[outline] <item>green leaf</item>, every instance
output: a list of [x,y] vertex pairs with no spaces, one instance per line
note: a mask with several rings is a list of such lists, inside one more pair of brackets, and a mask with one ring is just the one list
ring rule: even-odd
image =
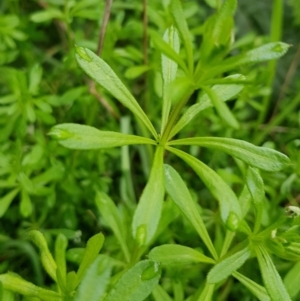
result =
[[57,264],[57,277],[58,283],[61,289],[66,289],[66,277],[67,273],[66,262],[66,249],[68,245],[68,241],[65,235],[61,233],[57,236],[55,243],[55,260]]
[[36,297],[41,299],[45,301],[63,301],[63,297],[59,294],[53,291],[48,290],[38,287],[31,283],[23,279],[19,276],[11,273],[6,273],[8,274],[4,274],[0,275],[0,281],[2,284],[4,289],[18,293],[25,296]]
[[99,253],[103,245],[104,241],[104,237],[102,233],[98,233],[90,238],[87,243],[83,256],[82,262],[81,262],[77,273],[78,279],[77,285],[80,283],[85,273],[94,261]]
[[[162,54],[162,66],[163,88],[163,102],[162,117],[162,121],[161,132],[163,132],[165,126],[170,112],[172,101],[167,92],[167,88],[168,84],[175,80],[177,71],[177,63],[170,59],[166,56]],[[164,41],[178,54],[180,49],[179,37],[177,31],[174,26],[172,26],[166,30],[163,37]]]
[[205,0],[206,4],[210,6],[212,8],[216,9],[218,7],[219,1],[220,0]]
[[29,193],[33,193],[34,188],[33,185],[32,181],[31,180],[24,172],[20,172],[18,176],[18,180],[20,184],[20,185],[22,188],[23,189]]
[[276,59],[280,58],[282,56],[286,53],[290,46],[290,45],[287,44],[282,42],[272,42],[274,43],[269,43],[249,51],[242,55],[240,57],[235,63],[240,65],[242,64],[246,64],[260,62]]
[[192,198],[190,193],[187,187],[181,177],[174,168],[169,165],[165,164],[164,166],[165,176],[165,184],[167,193],[171,196],[172,199],[186,217],[192,224],[214,258],[219,258],[216,252],[213,244],[207,231],[198,209],[195,203]]
[[0,300],[3,301],[15,301],[15,293],[11,291],[7,290],[4,289],[0,280]]
[[242,211],[243,218],[246,215],[249,210],[251,206],[251,200],[252,198],[250,193],[247,187],[247,185],[244,185],[243,189],[239,196],[239,201]]
[[299,261],[291,268],[284,278],[284,284],[287,290],[287,291],[292,298],[294,298],[299,294],[300,290],[299,282],[300,272],[300,261]]
[[1,198],[0,199],[0,218],[5,214],[11,203],[17,194],[18,194],[19,190],[18,188],[11,191]]
[[33,242],[39,249],[40,251],[40,255],[43,266],[44,267],[46,271],[54,281],[57,281],[56,274],[57,265],[50,252],[48,248],[47,242],[44,236],[40,231],[36,230],[31,230],[28,234],[30,238]]
[[207,282],[210,283],[216,283],[220,282],[225,279],[229,276],[235,271],[241,267],[250,256],[251,254],[250,248],[247,245],[247,247],[240,251],[222,260],[215,265],[209,272],[207,276]]
[[207,137],[196,137],[194,138],[190,138],[175,140],[168,143],[170,145],[197,145],[205,147],[222,151],[241,160],[254,167],[268,171],[273,172],[279,171],[281,170],[290,164],[289,158],[285,155],[279,152],[269,148],[263,147],[259,147],[245,141],[234,139],[229,138]]
[[130,259],[130,256],[129,251],[127,246],[125,232],[124,233],[125,226],[121,218],[120,214],[116,205],[115,204],[108,195],[102,192],[97,191],[95,200],[96,204],[97,207],[100,213],[106,224],[108,224],[111,229],[118,240],[125,256],[126,259],[128,263]]
[[134,79],[140,76],[151,69],[151,67],[146,65],[142,65],[140,66],[134,66],[127,69],[124,75],[126,78],[130,79]]
[[136,100],[121,81],[108,64],[87,48],[79,47],[76,46],[76,58],[78,63],[85,72],[101,86],[105,89],[111,94],[133,113],[136,117],[140,119],[149,130],[156,139],[157,137],[157,133],[149,119]]
[[66,291],[71,293],[74,294],[75,290],[79,283],[80,282],[77,275],[75,271],[72,271],[68,273],[66,279]]
[[286,289],[278,272],[275,267],[269,254],[264,248],[259,245],[255,246],[255,250],[259,264],[263,280],[267,290],[272,300],[273,301],[292,301]]
[[158,34],[154,31],[150,31],[151,39],[156,49],[158,50],[167,57],[178,64],[179,67],[183,70],[186,75],[189,73],[187,67],[185,63],[176,51],[166,42],[161,38],[159,34]]
[[213,293],[215,288],[215,284],[212,284],[206,283],[204,288],[202,292],[197,301],[212,301]]
[[243,275],[237,272],[233,272],[232,275],[238,280],[246,287],[251,291],[254,296],[258,298],[259,301],[271,301],[271,300],[265,288]]
[[109,283],[112,268],[107,257],[103,256],[99,256],[92,264],[87,271],[78,288],[78,293],[76,294],[75,301],[81,301],[85,300],[92,301],[99,301],[104,294]]
[[137,240],[140,245],[145,245],[149,243],[155,234],[157,229],[161,214],[163,202],[164,194],[164,185],[163,162],[163,158],[164,150],[162,147],[158,146],[156,150],[150,175],[148,182],[141,196],[138,204],[134,214],[132,225],[133,237]]
[[35,13],[34,13],[30,16],[30,20],[33,22],[38,23],[45,22],[54,19],[63,19],[64,15],[63,14],[60,10],[53,8],[47,8],[47,9],[43,11],[39,11]]
[[165,93],[168,95],[169,99],[171,102],[171,104],[175,104],[183,100],[186,102],[189,97],[193,92],[194,90],[194,86],[190,79],[186,77],[181,77],[177,78],[172,82],[167,85]]
[[246,174],[246,184],[251,195],[256,211],[257,217],[256,215],[255,228],[254,233],[256,233],[259,229],[261,222],[263,210],[263,203],[265,195],[264,189],[264,185],[263,180],[257,170],[251,167],[249,167]]
[[[178,132],[192,120],[197,114],[206,109],[213,106],[212,102],[206,93],[199,98],[198,103],[197,103],[189,107],[176,124],[173,128],[171,132],[171,137],[175,136]],[[218,96],[222,101],[226,101],[232,98],[238,94],[245,86],[241,84],[222,84],[220,85],[215,85],[211,88]],[[241,80],[245,79],[244,75],[239,74],[235,74],[227,77],[224,79]]]
[[145,260],[139,262],[121,276],[121,277],[115,285],[109,292],[103,301],[118,301],[122,300],[131,301],[143,301],[151,292],[158,283],[161,273],[158,263],[149,260]]
[[205,164],[192,156],[182,151],[169,147],[167,149],[178,156],[191,166],[201,179],[210,191],[215,198],[219,201],[221,216],[222,220],[231,231],[233,231],[237,229],[241,219],[241,209],[238,201],[236,196],[229,186],[225,183],[219,175]]
[[33,208],[31,200],[29,195],[25,189],[22,189],[21,191],[21,195],[20,210],[21,214],[23,217],[27,217],[31,215]]
[[227,40],[230,38],[233,25],[233,18],[236,8],[237,4],[237,0],[226,0],[228,1],[224,1],[217,15],[212,34],[212,38],[214,42],[217,46],[222,45],[226,45]]
[[43,70],[40,65],[36,64],[31,68],[29,76],[29,90],[28,90],[30,94],[34,95],[38,94],[39,88],[40,83],[41,81]]
[[184,265],[194,263],[198,263],[202,262],[203,263],[214,264],[216,261],[191,248],[185,246],[173,244],[167,244],[156,247],[150,251],[149,256],[148,254],[149,259],[156,261],[156,262],[160,262],[165,265],[170,265],[174,264],[177,265],[181,264]]
[[191,38],[191,34],[188,27],[181,4],[179,0],[172,0],[171,3],[171,12],[175,23],[180,35],[181,39],[182,40],[184,44],[188,62],[189,70],[192,74],[193,73],[194,63],[193,50],[193,46]]
[[69,261],[76,264],[76,265],[80,265],[81,261],[82,263],[83,256],[85,249],[83,248],[71,248],[73,249],[68,249],[66,253],[66,257],[67,261]]
[[218,97],[218,94],[217,94],[210,88],[203,86],[203,90],[206,92],[210,99],[213,105],[218,113],[219,117],[226,123],[230,126],[235,129],[237,129],[239,128],[239,124],[238,122],[225,103],[222,99]]
[[65,147],[75,149],[95,149],[116,147],[125,145],[136,144],[149,144],[156,145],[155,141],[151,139],[133,135],[129,135],[116,132],[105,131],[101,131],[93,127],[88,126],[84,125],[74,124],[69,124],[67,123],[54,126],[48,134],[58,141],[62,145]]
[[251,50],[243,54],[225,60],[217,65],[218,66],[211,67],[205,76],[210,79],[214,74],[218,74],[227,71],[231,70],[246,64],[250,64],[262,62],[277,59],[284,55],[287,51],[291,45],[281,42],[272,42]]
[[154,296],[155,301],[173,301],[173,300],[163,288],[158,284],[154,289],[152,292],[153,298]]

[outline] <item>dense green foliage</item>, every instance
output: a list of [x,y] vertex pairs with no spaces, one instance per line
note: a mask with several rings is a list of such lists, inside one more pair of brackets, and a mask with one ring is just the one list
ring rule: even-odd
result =
[[0,300],[55,301],[143,301],[299,300],[300,256],[300,151],[300,98],[297,66],[300,59],[300,47],[296,45],[299,26],[300,3],[294,0],[254,1],[250,6],[246,0],[215,0],[195,1],[165,0],[141,1],[53,0],[37,1],[5,0],[0,3],[0,156]]

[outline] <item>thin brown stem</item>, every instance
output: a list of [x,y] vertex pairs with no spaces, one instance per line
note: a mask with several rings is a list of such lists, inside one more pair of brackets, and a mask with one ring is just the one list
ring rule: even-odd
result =
[[[96,53],[100,58],[102,51],[103,47],[108,24],[111,12],[111,8],[112,6],[113,0],[106,0],[105,9],[101,27],[99,35],[98,44]],[[102,96],[99,93],[96,88],[95,82],[91,80],[89,83],[89,92],[97,98],[98,100],[102,105],[114,118],[118,119],[119,117],[117,113],[110,105],[106,99]]]
[[110,17],[112,4],[113,0],[106,0],[104,15],[100,31],[98,43],[97,52],[96,52],[98,56],[101,56],[102,51],[104,43],[107,27],[109,20]]
[[114,118],[119,119],[119,115],[115,111],[110,105],[106,99],[102,97],[96,89],[94,81],[90,81],[89,86],[89,92],[97,98],[97,99],[102,105]]

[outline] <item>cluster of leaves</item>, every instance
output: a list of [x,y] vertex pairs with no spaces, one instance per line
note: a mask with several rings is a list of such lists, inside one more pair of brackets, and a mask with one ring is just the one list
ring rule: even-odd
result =
[[[40,231],[32,230],[28,234],[40,251],[41,262],[48,274],[56,284],[43,289],[44,283],[37,281],[39,287],[11,272],[0,275],[1,291],[0,300],[14,300],[15,293],[23,295],[25,300],[109,300],[175,300],[204,301],[240,298],[241,290],[245,300],[250,292],[259,300],[293,300],[300,294],[296,280],[300,272],[300,265],[286,264],[282,269],[280,264],[287,261],[298,262],[300,258],[299,209],[294,195],[299,179],[299,139],[291,134],[285,150],[291,158],[278,151],[266,138],[273,127],[280,124],[299,105],[299,95],[292,95],[290,105],[263,128],[271,98],[269,89],[275,75],[275,61],[286,53],[290,46],[278,41],[279,30],[273,21],[273,36],[263,39],[251,34],[234,42],[236,0],[206,1],[216,12],[201,25],[196,21],[208,8],[193,1],[183,8],[179,0],[152,1],[148,8],[151,49],[149,60],[146,50],[142,53],[134,37],[147,38],[146,31],[134,11],[143,12],[141,3],[114,2],[115,21],[109,24],[102,59],[88,48],[96,50],[97,43],[88,41],[81,26],[91,30],[88,23],[102,18],[104,7],[94,0],[71,1],[49,0],[39,4],[44,7],[23,20],[12,14],[3,17],[4,30],[0,34],[4,46],[0,53],[1,79],[5,85],[1,88],[0,171],[0,211],[4,261],[0,267],[2,273],[15,268],[9,262],[9,248],[23,243],[12,239],[30,229],[43,229],[48,242]],[[62,42],[47,49],[47,54],[42,56],[38,47],[34,48],[39,62],[28,55],[28,47],[41,39],[38,33],[40,25],[57,29]],[[105,255],[98,255],[104,241],[102,233],[94,235],[83,249],[77,229],[86,229],[87,224],[94,233],[104,227],[106,234]],[[120,117],[120,127],[116,121],[126,107],[136,117],[133,128],[128,116]],[[282,17],[281,0],[273,8],[273,19],[278,22]],[[53,234],[57,236],[54,245],[54,259],[48,248]],[[288,198],[290,214],[285,213],[279,205]],[[77,272],[68,270],[66,259],[79,266]],[[23,61],[30,67],[22,71],[13,67]],[[83,75],[78,65],[97,85],[88,79],[87,84],[82,82]],[[113,188],[117,185],[114,178],[120,174],[120,194]],[[144,189],[138,173],[143,173],[148,179]],[[37,258],[35,249],[27,250],[24,254]],[[12,225],[17,226],[17,234],[7,231]],[[94,208],[98,209],[101,219],[94,219]],[[23,53],[16,45],[21,41],[25,45]],[[130,46],[120,46],[125,39],[130,39]],[[241,284],[232,289],[233,280],[232,276]],[[69,238],[76,248],[67,249]],[[6,11],[21,9],[7,5]],[[115,165],[120,154],[121,168]],[[121,152],[113,151],[113,147],[121,147]],[[252,265],[256,257],[259,264]],[[136,93],[131,93],[125,83]],[[287,274],[282,281],[282,271]],[[127,21],[127,10],[131,12]],[[143,101],[137,102],[135,95]],[[106,110],[111,114],[104,117]]]

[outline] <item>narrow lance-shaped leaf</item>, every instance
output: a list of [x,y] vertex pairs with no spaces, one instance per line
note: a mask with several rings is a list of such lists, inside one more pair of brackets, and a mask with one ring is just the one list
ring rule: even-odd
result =
[[[167,121],[171,107],[171,100],[167,92],[166,86],[174,80],[175,80],[177,71],[177,63],[172,60],[164,55],[162,55],[162,66],[163,88],[163,101],[162,118],[162,122],[161,131],[162,133]],[[163,37],[163,38],[170,46],[176,53],[179,53],[180,46],[178,33],[174,26],[167,29]]]
[[134,66],[127,69],[124,75],[126,78],[130,79],[134,79],[140,76],[146,72],[151,69],[151,67],[146,65],[143,65],[139,66]]
[[217,283],[225,279],[244,264],[246,260],[250,258],[251,252],[249,246],[247,246],[247,247],[240,251],[226,258],[215,265],[210,271],[207,276],[207,282],[210,283]]
[[72,271],[68,273],[66,279],[67,280],[66,283],[66,288],[67,292],[71,292],[75,291],[75,290],[79,283],[78,277],[75,271]]
[[215,259],[219,258],[209,235],[196,205],[192,198],[190,193],[187,187],[182,179],[178,173],[174,168],[169,165],[165,164],[164,166],[165,176],[165,184],[167,193],[171,196],[172,199],[189,221],[190,221],[208,249]]
[[193,46],[189,29],[185,18],[184,17],[184,13],[181,4],[179,0],[172,0],[171,3],[171,12],[177,28],[178,28],[179,33],[182,40],[184,44],[187,56],[188,63],[189,69],[190,72],[193,73],[194,64],[193,51]]
[[145,260],[139,262],[121,276],[121,277],[115,285],[109,292],[103,301],[118,301],[122,300],[139,301],[143,301],[151,292],[157,284],[159,280],[161,274],[161,270],[158,263],[149,260]]
[[245,53],[228,59],[223,61],[223,62],[218,64],[218,66],[213,67],[209,70],[205,76],[210,79],[214,74],[217,74],[234,69],[242,65],[249,64],[257,63],[272,60],[277,59],[284,55],[287,51],[290,45],[282,42],[272,42],[251,50]]
[[192,156],[182,151],[169,147],[167,149],[178,156],[191,166],[198,175],[202,180],[207,187],[215,198],[219,201],[221,216],[223,221],[229,229],[233,231],[237,229],[241,219],[241,211],[239,203],[236,196],[229,186],[226,184],[220,176],[205,164]]
[[38,94],[40,83],[42,76],[43,70],[40,65],[36,64],[31,69],[29,75],[29,86],[28,90],[30,94],[34,95]]
[[83,258],[78,270],[77,275],[78,276],[77,281],[77,285],[79,284],[83,277],[86,271],[94,261],[99,253],[103,245],[104,241],[104,237],[102,233],[98,233],[90,238],[87,243],[84,253]]
[[211,301],[214,299],[212,299],[215,286],[215,284],[212,284],[206,283],[204,288],[202,292],[197,301]]
[[76,124],[67,124],[55,125],[48,134],[58,141],[62,145],[65,147],[75,149],[95,149],[116,147],[125,145],[140,144],[151,144],[156,145],[155,141],[151,139],[139,136],[124,134],[116,132],[105,131],[101,131],[93,127],[84,125]]
[[30,20],[36,23],[46,22],[46,21],[54,19],[63,19],[64,17],[63,13],[59,10],[54,8],[50,8],[50,7],[46,9],[48,10],[37,11],[39,12],[34,13],[30,16]]
[[[225,44],[226,40],[230,37],[231,31],[231,27],[233,27],[233,18],[236,8],[237,4],[237,0],[226,0],[228,1],[224,1],[217,15],[217,17],[212,34],[212,38],[217,46],[219,46],[219,44]],[[224,29],[229,32],[224,32]]]
[[93,79],[101,86],[105,89],[124,105],[126,107],[131,110],[133,114],[141,120],[150,131],[155,138],[158,136],[152,124],[145,113],[140,106],[133,96],[106,62],[105,62],[99,57],[87,48],[79,47],[76,46],[76,57],[77,61],[83,70]]
[[129,262],[130,258],[130,256],[128,248],[126,243],[126,239],[124,231],[125,226],[122,221],[117,207],[115,204],[108,195],[102,192],[97,191],[95,200],[96,206],[97,206],[100,213],[105,222],[107,223],[114,233],[119,242],[124,254],[127,261]]
[[49,274],[54,281],[57,281],[56,274],[57,265],[53,257],[48,248],[47,242],[44,236],[40,231],[36,230],[32,230],[28,233],[30,238],[39,249],[40,251],[40,255],[43,266],[48,274]]
[[242,215],[243,217],[246,216],[246,215],[249,210],[251,206],[251,198],[252,198],[250,193],[248,189],[246,184],[245,184],[239,196],[239,201],[242,211]]
[[284,278],[284,284],[289,294],[292,298],[294,298],[299,294],[300,290],[299,282],[300,272],[300,261],[298,261],[289,271]]
[[22,295],[32,297],[36,297],[41,299],[45,301],[63,301],[63,297],[59,294],[53,291],[41,288],[23,279],[19,276],[11,273],[6,273],[8,274],[4,274],[0,275],[0,281],[2,284],[4,289],[18,293]]
[[268,171],[272,172],[279,171],[284,168],[290,164],[289,158],[285,155],[275,150],[269,148],[263,147],[259,147],[245,141],[234,139],[229,138],[209,137],[197,137],[193,138],[189,138],[170,141],[168,145],[197,145],[205,147],[222,151],[241,160],[254,167]]
[[134,214],[132,225],[133,235],[137,241],[141,245],[145,245],[149,243],[155,234],[157,229],[161,214],[163,202],[164,194],[164,186],[163,163],[163,159],[164,149],[158,145],[154,158],[153,163],[148,182],[140,198],[138,205]]
[[185,63],[176,51],[166,42],[161,38],[159,34],[158,34],[154,31],[150,31],[151,39],[156,49],[158,50],[167,57],[178,64],[179,67],[184,71],[186,75],[188,74],[188,70],[186,65]]
[[21,211],[22,216],[27,217],[30,215],[31,215],[33,207],[32,204],[30,197],[28,193],[25,189],[22,189],[21,192],[20,213]]
[[[196,117],[197,114],[206,109],[213,106],[212,102],[205,92],[199,99],[197,103],[189,107],[176,124],[173,128],[171,132],[171,137],[175,136],[180,130]],[[241,84],[222,84],[220,85],[215,85],[211,88],[218,96],[223,102],[227,101],[237,95],[245,86]],[[224,79],[241,80],[245,79],[244,75],[239,74],[235,74],[227,77]]]
[[65,235],[61,233],[57,236],[55,243],[55,260],[57,264],[57,277],[58,283],[61,288],[66,288],[66,276],[67,272],[66,263],[66,249],[68,245],[68,241]]
[[269,254],[266,249],[259,245],[255,246],[255,250],[257,257],[259,263],[260,269],[265,286],[272,300],[273,301],[292,301],[286,289],[278,272],[275,267]]
[[81,301],[85,300],[92,301],[99,301],[104,294],[109,283],[111,272],[112,267],[110,263],[108,258],[102,255],[97,258],[92,264],[87,271],[79,286],[78,291],[75,298],[75,301]]
[[237,272],[233,272],[232,275],[238,280],[246,287],[251,291],[254,296],[258,298],[259,301],[271,301],[271,300],[265,288],[243,275]]
[[216,261],[191,248],[185,246],[173,244],[167,244],[156,247],[150,251],[149,256],[148,254],[149,259],[159,262],[165,265],[180,264],[184,265],[194,263],[201,263],[199,262],[205,263],[214,264]]
[[211,88],[203,86],[203,90],[206,92],[210,99],[213,105],[218,113],[219,117],[226,123],[230,126],[235,129],[237,129],[239,128],[239,124],[235,117],[234,116],[225,103],[226,102],[223,102],[221,98],[218,97],[218,93],[217,95]]
[[163,288],[158,284],[154,289],[152,292],[153,298],[154,296],[155,301],[173,301],[173,300]]
[[0,199],[0,218],[5,214],[11,203],[15,197],[18,193],[19,192],[19,188],[18,188],[11,191],[1,198]]
[[261,222],[263,210],[263,203],[265,194],[264,189],[264,184],[262,179],[259,173],[255,168],[249,167],[246,174],[246,184],[251,195],[256,211],[256,217],[254,233],[256,233],[259,229]]

